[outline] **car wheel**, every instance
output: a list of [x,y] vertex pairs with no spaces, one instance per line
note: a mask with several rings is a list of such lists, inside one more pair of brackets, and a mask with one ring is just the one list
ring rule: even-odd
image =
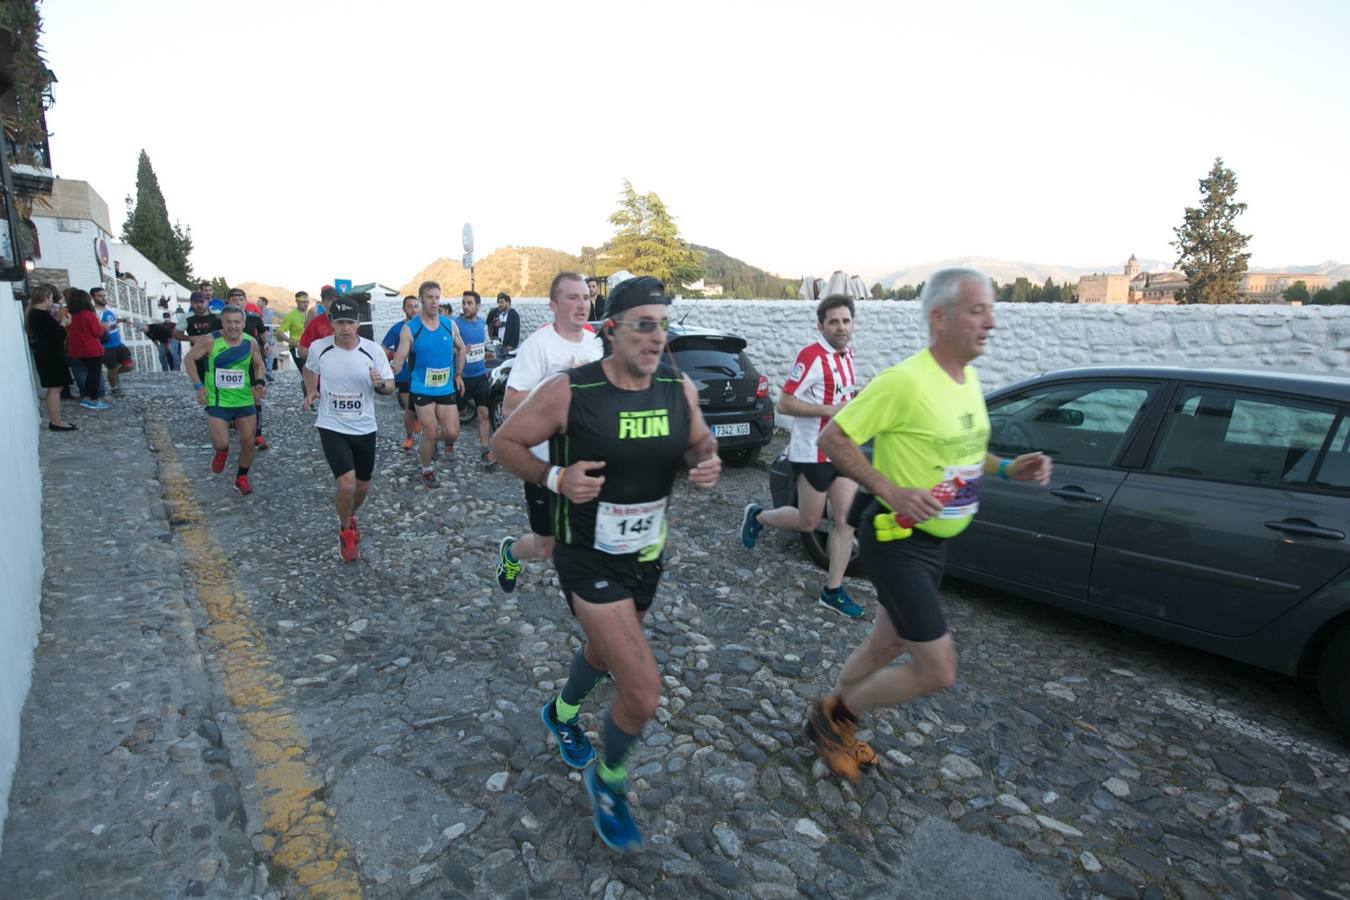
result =
[[1323,649],[1319,661],[1317,678],[1320,697],[1331,720],[1342,732],[1350,734],[1350,625],[1341,629]]
[[503,407],[504,397],[496,397],[491,401],[490,410],[490,418],[492,426],[494,432],[502,426],[504,420]]
[[761,446],[719,451],[723,461],[729,466],[736,468],[743,468],[752,465],[760,456]]
[[472,426],[475,421],[477,412],[477,403],[469,398],[459,410],[459,417],[462,427]]

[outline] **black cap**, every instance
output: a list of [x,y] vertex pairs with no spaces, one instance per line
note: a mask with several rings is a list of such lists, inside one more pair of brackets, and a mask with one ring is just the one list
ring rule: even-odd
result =
[[327,308],[329,316],[333,321],[346,320],[359,322],[359,306],[355,301],[343,296],[337,296],[329,303]]
[[648,275],[627,280],[611,290],[606,308],[606,315],[611,316],[635,307],[652,304],[666,304],[670,302],[664,291],[664,284],[658,279]]

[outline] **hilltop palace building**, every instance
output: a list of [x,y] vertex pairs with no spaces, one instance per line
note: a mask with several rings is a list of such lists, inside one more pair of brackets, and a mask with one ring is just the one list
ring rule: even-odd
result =
[[[1121,274],[1103,274],[1080,277],[1078,284],[1078,302],[1087,304],[1152,305],[1170,305],[1176,303],[1176,294],[1188,286],[1184,273],[1173,271],[1158,273],[1141,272],[1137,259],[1132,253]],[[1238,291],[1244,303],[1284,303],[1283,292],[1297,281],[1303,281],[1311,293],[1329,286],[1331,279],[1325,275],[1285,272],[1247,272],[1240,277]]]

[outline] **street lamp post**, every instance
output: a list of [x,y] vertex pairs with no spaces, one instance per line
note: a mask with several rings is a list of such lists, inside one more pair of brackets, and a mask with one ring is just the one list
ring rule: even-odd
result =
[[464,253],[462,260],[462,266],[470,271],[470,290],[476,290],[475,283],[474,260],[473,254],[474,246],[474,235],[471,223],[466,222],[463,227],[462,236],[462,242]]

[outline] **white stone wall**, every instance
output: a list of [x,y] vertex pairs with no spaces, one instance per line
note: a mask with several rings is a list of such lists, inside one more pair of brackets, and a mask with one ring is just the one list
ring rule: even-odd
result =
[[[1121,306],[1007,303],[995,308],[997,326],[986,355],[975,364],[984,386],[990,390],[1048,370],[1087,365],[1122,364],[1249,368],[1350,375],[1350,306]],[[674,302],[671,317],[676,320],[688,313],[684,324],[734,332],[750,341],[747,350],[758,370],[768,377],[776,397],[798,349],[816,338],[814,304],[800,301],[703,300]],[[854,346],[859,378],[868,378],[927,344],[917,301],[865,301],[858,304]],[[550,319],[545,300],[524,299],[514,302],[522,317],[522,337]]]
[[95,240],[101,237],[111,243],[113,238],[106,234],[92,221],[80,219],[61,219],[45,216],[34,216],[33,220],[38,233],[41,255],[34,261],[38,268],[66,269],[69,273],[70,285],[86,290],[103,282],[103,277],[100,272],[94,247]]
[[19,732],[22,709],[30,685],[33,655],[40,626],[40,607],[43,560],[41,532],[41,475],[38,463],[38,425],[37,388],[22,322],[22,305],[14,301],[10,283],[0,282],[0,471],[7,472],[6,503],[7,534],[0,544],[0,673],[0,840],[19,749]]

